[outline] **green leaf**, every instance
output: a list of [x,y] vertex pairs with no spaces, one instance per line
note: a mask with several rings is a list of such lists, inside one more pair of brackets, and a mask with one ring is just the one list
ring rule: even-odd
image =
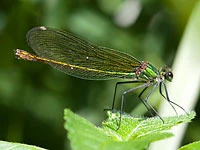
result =
[[170,137],[174,134],[168,132],[168,130],[172,127],[181,123],[190,121],[195,117],[195,112],[191,112],[187,115],[182,115],[178,117],[177,116],[173,117],[163,118],[165,123],[163,123],[160,119],[156,117],[147,119],[141,118],[135,118],[125,114],[122,115],[122,119],[121,121],[120,128],[117,130],[119,123],[119,113],[113,113],[110,111],[108,111],[108,119],[103,122],[103,128],[96,127],[90,123],[86,120],[73,113],[68,109],[66,109],[64,119],[65,117],[65,127],[68,131],[68,136],[71,142],[72,149],[77,150],[81,149],[86,150],[109,150],[113,149],[118,150],[124,149],[129,150],[129,149],[134,150],[146,149],[149,145],[152,142]]
[[65,127],[68,131],[68,136],[70,140],[72,149],[77,150],[81,150],[79,149],[86,150],[94,150],[98,149],[110,141],[112,141],[112,139],[107,136],[106,135],[102,130],[101,128],[98,128],[93,125],[86,120],[77,115],[73,113],[68,109],[66,109],[64,113],[65,125],[64,125]]
[[184,146],[178,149],[179,150],[199,150],[200,148],[200,141],[196,141],[198,142],[194,142]]
[[34,146],[27,145],[25,144],[15,143],[3,141],[0,141],[0,150],[45,150],[45,149]]
[[145,119],[143,118],[138,118],[130,117],[132,116],[126,114],[122,115],[122,118],[119,130],[115,131],[118,127],[119,123],[119,113],[113,113],[109,111],[107,112],[108,118],[104,123],[103,121],[103,128],[106,134],[111,137],[115,140],[122,141],[128,141],[134,139],[146,137],[148,135],[152,136],[156,133],[164,133],[162,132],[168,130],[172,127],[181,123],[188,122],[189,122],[194,118],[195,114],[195,112],[191,112],[188,114],[178,116],[170,117],[163,118],[164,122],[164,124],[159,117],[155,117]]

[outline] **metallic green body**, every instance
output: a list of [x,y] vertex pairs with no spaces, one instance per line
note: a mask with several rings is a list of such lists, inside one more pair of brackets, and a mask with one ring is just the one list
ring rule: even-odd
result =
[[141,72],[139,77],[143,79],[149,80],[153,80],[154,79],[158,76],[159,72],[158,72],[157,68],[155,68],[152,64],[148,63],[147,64],[147,65],[145,69]]

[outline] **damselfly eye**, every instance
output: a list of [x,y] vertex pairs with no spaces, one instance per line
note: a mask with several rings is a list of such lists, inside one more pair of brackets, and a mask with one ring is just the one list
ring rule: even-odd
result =
[[170,71],[166,73],[165,77],[168,81],[172,81],[173,77],[173,73]]

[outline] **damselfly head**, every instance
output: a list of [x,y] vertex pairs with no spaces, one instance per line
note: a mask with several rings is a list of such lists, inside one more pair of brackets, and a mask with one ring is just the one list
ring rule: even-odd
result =
[[162,67],[160,71],[163,77],[164,75],[165,79],[171,82],[173,78],[173,74],[171,70],[171,69],[166,66]]

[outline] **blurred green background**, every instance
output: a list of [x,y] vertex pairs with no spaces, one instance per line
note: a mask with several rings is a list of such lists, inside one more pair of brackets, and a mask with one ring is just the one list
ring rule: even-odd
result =
[[[69,149],[69,143],[63,125],[64,122],[63,117],[64,108],[69,108],[78,114],[86,118],[96,125],[100,126],[105,117],[105,113],[102,109],[111,107],[115,83],[120,80],[100,81],[90,81],[78,79],[67,75],[54,69],[48,65],[20,60],[15,59],[13,50],[17,48],[23,49],[32,52],[28,47],[25,38],[27,31],[34,27],[42,25],[68,31],[94,43],[100,45],[126,52],[141,60],[147,60],[155,64],[158,68],[165,64],[171,66],[173,62],[176,52],[178,46],[187,22],[197,0],[186,1],[178,0],[141,0],[134,4],[138,9],[131,13],[120,18],[123,11],[125,0],[25,0],[0,0],[0,67],[0,140],[4,140],[14,142],[19,142],[38,146],[50,149]],[[200,119],[198,117],[188,129],[183,144],[198,140],[200,139],[199,128]],[[131,100],[138,94],[129,94],[127,100],[126,112],[130,112],[140,102]],[[117,97],[117,104],[119,107],[120,101],[120,95],[123,90],[127,89],[130,85],[120,87]],[[200,113],[198,104],[196,107],[197,116]],[[132,14],[136,15],[131,18]]]

